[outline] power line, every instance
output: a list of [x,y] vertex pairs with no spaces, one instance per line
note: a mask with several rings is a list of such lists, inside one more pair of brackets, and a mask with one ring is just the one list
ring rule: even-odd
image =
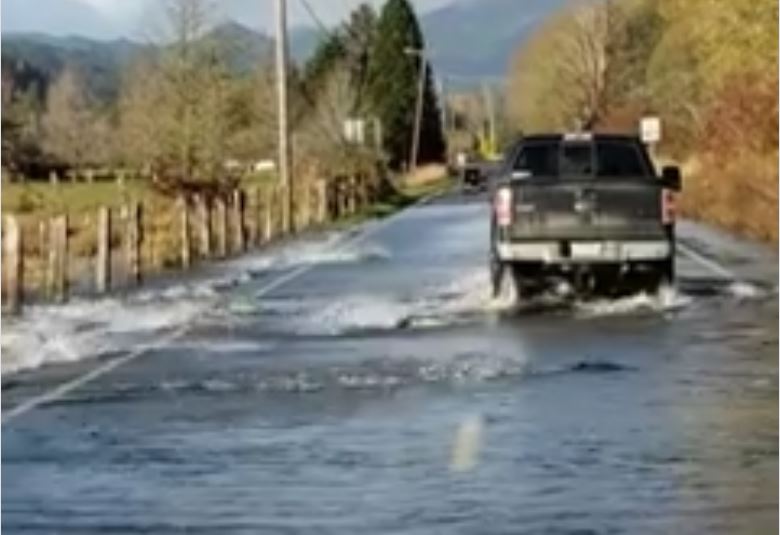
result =
[[333,38],[333,32],[327,28],[312,6],[308,0],[300,0],[300,2],[303,7],[309,15],[322,34],[328,38]]

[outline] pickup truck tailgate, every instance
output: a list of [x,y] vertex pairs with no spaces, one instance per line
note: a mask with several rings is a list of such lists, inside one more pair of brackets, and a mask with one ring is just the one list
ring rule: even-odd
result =
[[512,183],[514,209],[512,223],[508,230],[509,239],[638,239],[663,237],[664,233],[661,210],[662,189],[645,178],[635,180],[631,179],[611,180],[537,180],[517,181]]

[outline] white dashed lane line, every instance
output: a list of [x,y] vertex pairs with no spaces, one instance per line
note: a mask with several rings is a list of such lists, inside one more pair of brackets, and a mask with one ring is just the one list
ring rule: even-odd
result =
[[736,281],[739,278],[734,271],[731,270],[714,260],[701,254],[689,246],[678,240],[677,247],[678,251],[683,254],[691,260],[718,276],[732,281]]

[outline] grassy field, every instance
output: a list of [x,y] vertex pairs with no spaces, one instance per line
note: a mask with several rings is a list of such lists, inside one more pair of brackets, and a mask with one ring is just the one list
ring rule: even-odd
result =
[[423,167],[413,174],[399,176],[392,180],[393,191],[380,200],[376,201],[360,212],[338,222],[339,226],[346,226],[368,219],[385,217],[414,203],[426,197],[445,192],[452,187],[453,182],[452,177],[448,175],[445,167],[437,165]]
[[[165,197],[153,189],[148,179],[134,179],[125,181],[121,184],[114,181],[88,183],[80,182],[63,182],[57,185],[52,185],[47,182],[2,183],[2,213],[12,213],[23,216],[32,215],[42,217],[65,213],[76,214],[97,210],[100,206],[119,207],[130,202],[156,203],[169,201]],[[249,175],[240,182],[240,187],[267,184],[274,179],[274,174]]]
[[2,188],[2,210],[4,214],[12,213],[17,215],[43,217],[64,213],[71,214],[79,214],[97,210],[100,206],[118,207],[132,201],[145,202],[159,200],[160,196],[153,191],[144,180],[133,180],[121,185],[114,182],[79,183],[62,183],[58,185],[52,185],[48,183],[3,183]]
[[[88,183],[80,182],[63,182],[55,186],[47,182],[2,183],[2,210],[4,214],[13,214],[24,217],[46,217],[59,214],[77,215],[95,211],[102,206],[117,208],[130,202],[155,203],[170,202],[165,197],[153,189],[147,179],[132,179],[120,184],[113,181]],[[397,193],[377,204],[376,209],[380,211],[387,210],[391,211],[417,199],[445,189],[449,183],[445,167],[435,165],[422,167],[413,174],[399,177],[393,182]],[[273,180],[274,175],[265,174],[248,177],[241,181],[241,187],[266,184]]]

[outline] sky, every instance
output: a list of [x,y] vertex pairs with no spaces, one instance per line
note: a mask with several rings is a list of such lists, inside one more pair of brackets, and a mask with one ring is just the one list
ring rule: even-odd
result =
[[[2,31],[32,31],[63,35],[73,34],[102,39],[125,37],[136,39],[147,39],[163,21],[164,1],[158,0],[0,0],[2,15]],[[248,26],[269,31],[272,27],[275,0],[210,0],[216,12],[216,19],[232,19]],[[321,20],[328,25],[332,25],[343,19],[347,13],[359,5],[362,0],[308,0]],[[290,24],[311,26],[315,24],[304,8],[301,0],[288,0]],[[459,0],[411,0],[419,12],[425,12]],[[382,5],[382,0],[367,0],[377,6]]]

